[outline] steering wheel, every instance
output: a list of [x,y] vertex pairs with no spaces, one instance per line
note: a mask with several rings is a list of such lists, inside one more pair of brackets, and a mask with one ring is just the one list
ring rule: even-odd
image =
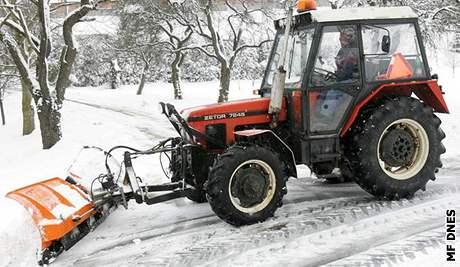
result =
[[325,77],[323,78],[327,81],[334,79],[335,81],[337,78],[337,74],[333,72],[329,71],[325,69],[319,68],[315,68],[314,67],[313,72],[318,74]]

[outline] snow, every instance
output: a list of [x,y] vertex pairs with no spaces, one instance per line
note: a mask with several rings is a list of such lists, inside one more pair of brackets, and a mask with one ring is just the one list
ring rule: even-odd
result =
[[[3,153],[0,154],[0,195],[26,185],[56,176],[65,177],[69,166],[83,145],[95,145],[107,149],[120,143],[143,149],[151,148],[160,139],[177,135],[167,120],[157,109],[158,101],[170,102],[180,109],[216,102],[218,82],[198,83],[184,83],[184,100],[174,100],[172,85],[165,83],[147,84],[142,96],[136,96],[136,86],[123,86],[119,89],[112,90],[105,87],[91,88],[71,88],[67,91],[62,118],[63,139],[50,150],[42,150],[38,127],[32,135],[21,136],[21,93],[12,89],[7,92],[4,103],[6,112],[7,126],[0,126],[0,139]],[[228,236],[252,233],[265,225],[276,225],[276,218],[265,224],[236,229],[222,222],[214,216],[208,204],[194,204],[184,199],[152,206],[130,204],[128,210],[118,209],[96,230],[52,264],[66,266],[72,264],[89,265],[114,263],[113,254],[121,261],[116,263],[130,265],[133,261],[145,265],[153,265],[140,260],[145,255],[150,255],[150,259],[162,260],[155,253],[165,256],[170,252],[185,250],[191,244],[202,242],[208,238],[220,238],[224,240]],[[0,198],[0,208],[2,215],[0,222],[0,266],[17,265],[32,266],[36,264],[36,252],[40,246],[40,236],[26,209],[10,199]],[[453,179],[459,174],[460,152],[457,148],[460,143],[460,136],[457,132],[460,119],[460,92],[456,87],[460,82],[460,70],[453,77],[451,68],[441,60],[437,64],[442,67],[435,71],[439,76],[451,114],[440,114],[447,137],[444,142],[448,152],[443,156],[444,168],[442,172]],[[311,197],[311,202],[303,205],[318,205],[328,201],[315,199],[330,198],[340,202],[340,197],[354,197],[367,198],[367,194],[354,185],[345,185],[338,187],[329,184],[328,191],[318,190],[322,187],[313,181],[308,184],[291,184],[287,200],[295,202],[299,198]],[[168,181],[161,172],[157,155],[134,160],[135,172],[148,184]],[[102,156],[97,153],[91,156],[83,155],[88,161],[74,164],[70,170],[84,179],[90,179],[104,171]],[[230,93],[231,100],[252,97],[252,81],[233,81]],[[309,247],[305,240],[300,240],[276,244],[294,251]],[[288,203],[282,210],[290,216],[300,216],[301,212],[296,213],[297,205]],[[73,193],[69,195],[63,187],[60,191],[80,206],[85,202]],[[64,216],[72,213],[67,206],[52,211]],[[425,261],[417,260],[417,264],[435,260],[437,251],[425,256]],[[125,251],[120,242],[136,246]],[[308,168],[302,167],[301,172],[305,177],[310,175]],[[333,248],[333,243],[324,243],[325,248]],[[152,236],[161,236],[154,242],[149,242]],[[171,236],[170,233],[181,232],[186,233]],[[305,186],[316,189],[305,191]],[[199,230],[188,229],[196,226]],[[243,264],[248,264],[243,257]],[[46,221],[51,224],[57,221]]]
[[[85,18],[85,20],[76,24],[73,29],[74,36],[80,36],[80,37],[84,36],[97,35],[113,35],[117,32],[120,21],[117,16],[109,15],[100,15],[96,16],[89,16]],[[56,18],[51,21],[54,27],[64,24],[64,18]]]
[[77,209],[79,209],[87,204],[88,204],[88,200],[83,197],[79,192],[66,185],[62,184],[58,186],[53,188],[55,190],[61,195],[68,199],[71,204]]
[[0,266],[35,266],[37,263],[36,253],[37,249],[41,246],[40,235],[29,213],[18,203],[12,200],[4,198],[0,198],[0,210],[2,214],[0,225]]

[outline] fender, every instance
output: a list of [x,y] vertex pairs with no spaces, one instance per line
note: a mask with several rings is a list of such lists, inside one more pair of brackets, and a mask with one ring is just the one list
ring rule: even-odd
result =
[[431,80],[427,81],[409,82],[387,84],[382,84],[372,92],[363,100],[356,105],[349,118],[340,132],[340,136],[343,137],[348,131],[358,116],[363,107],[370,102],[382,96],[382,95],[409,96],[413,93],[426,104],[432,107],[436,112],[443,113],[449,113],[449,110],[443,97],[443,93],[436,80]]
[[234,131],[236,141],[242,141],[254,143],[257,143],[255,139],[258,138],[264,138],[264,140],[270,140],[271,144],[276,150],[278,152],[282,155],[282,160],[287,164],[288,170],[288,174],[289,176],[297,178],[297,174],[295,157],[293,152],[289,146],[277,135],[273,131],[264,129],[254,129],[250,130]]

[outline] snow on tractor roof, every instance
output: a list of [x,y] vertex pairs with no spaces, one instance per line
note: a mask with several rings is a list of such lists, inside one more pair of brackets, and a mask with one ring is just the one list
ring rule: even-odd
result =
[[380,7],[376,8],[372,7],[368,8],[360,8],[338,9],[327,9],[313,10],[309,12],[313,21],[320,22],[331,22],[342,21],[363,20],[386,19],[416,18],[418,17],[417,15],[410,7],[405,6],[403,7]]

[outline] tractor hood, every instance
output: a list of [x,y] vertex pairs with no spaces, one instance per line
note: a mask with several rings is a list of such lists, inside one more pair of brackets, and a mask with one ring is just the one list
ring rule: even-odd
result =
[[[234,131],[241,127],[246,128],[263,127],[271,122],[272,116],[268,113],[270,98],[257,98],[253,99],[248,99],[216,104],[206,105],[183,110],[181,114],[190,127],[206,135],[222,141],[223,144],[231,145],[235,140]],[[285,102],[283,99],[283,108],[280,114],[280,121],[286,120]]]
[[264,115],[268,116],[268,110],[270,99],[268,98],[257,98],[255,99],[248,99],[215,104],[200,106],[186,109],[180,112],[181,114],[187,122],[210,121],[224,120],[244,117],[251,116]]

